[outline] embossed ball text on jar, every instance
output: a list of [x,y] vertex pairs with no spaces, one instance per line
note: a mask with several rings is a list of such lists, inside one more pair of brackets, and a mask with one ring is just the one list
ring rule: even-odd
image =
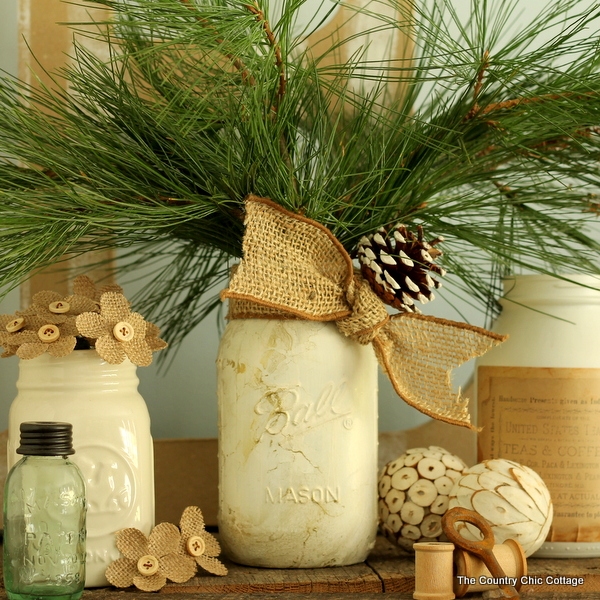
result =
[[229,323],[222,339],[218,359],[219,437],[219,528],[225,552],[234,561],[249,565],[280,568],[308,568],[357,563],[364,560],[374,545],[377,520],[377,362],[371,345],[363,346],[342,336],[334,323],[287,320],[237,319]]
[[94,350],[78,350],[63,358],[56,358],[46,354],[30,360],[21,360],[19,364],[18,394],[11,406],[9,416],[8,464],[10,468],[19,458],[15,451],[19,442],[19,424],[24,420],[65,421],[73,423],[75,452],[73,459],[80,469],[85,479],[88,505],[87,527],[86,588],[108,585],[104,573],[109,564],[121,556],[115,545],[115,531],[132,526],[148,534],[154,524],[154,483],[153,450],[148,409],[137,389],[139,381],[136,375],[136,367],[127,360],[120,364],[112,365],[102,360]]

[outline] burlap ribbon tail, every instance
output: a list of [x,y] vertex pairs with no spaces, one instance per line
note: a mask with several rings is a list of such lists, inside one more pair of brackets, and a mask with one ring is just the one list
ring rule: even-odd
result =
[[353,267],[352,260],[341,244],[326,227],[315,221],[288,211],[271,200],[250,195],[246,199],[245,233],[243,240],[243,258],[232,276],[229,287],[220,296],[230,299],[229,317],[234,318],[296,318],[319,321],[334,321],[341,333],[362,344],[372,344],[380,364],[390,379],[397,394],[408,404],[434,418],[473,429],[468,409],[468,400],[452,390],[451,370],[503,341],[506,337],[470,325],[413,313],[402,313],[390,316],[384,304],[364,278]]

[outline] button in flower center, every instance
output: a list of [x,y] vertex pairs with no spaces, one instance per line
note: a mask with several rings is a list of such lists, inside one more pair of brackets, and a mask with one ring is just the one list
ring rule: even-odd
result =
[[24,318],[20,317],[17,318],[16,318],[12,321],[8,323],[7,323],[5,327],[7,331],[12,333],[13,332],[19,331],[24,325]]
[[139,572],[143,575],[148,576],[155,574],[159,568],[159,564],[158,560],[155,556],[151,555],[145,555],[140,558],[137,563],[137,567]]
[[134,336],[134,328],[128,323],[124,321],[116,323],[113,329],[113,334],[116,339],[120,341],[126,342],[132,340]]
[[60,332],[57,326],[52,324],[47,324],[38,329],[38,336],[40,340],[46,343],[50,343],[56,341],[60,336]]
[[205,542],[201,537],[197,536],[192,536],[187,540],[186,544],[187,550],[189,554],[196,557],[202,555],[205,550]]
[[60,314],[68,312],[70,309],[70,304],[65,301],[58,301],[50,303],[49,307],[51,313]]

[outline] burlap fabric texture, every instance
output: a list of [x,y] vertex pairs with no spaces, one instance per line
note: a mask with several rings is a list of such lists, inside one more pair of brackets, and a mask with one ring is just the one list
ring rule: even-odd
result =
[[[152,352],[168,346],[165,342],[157,337],[159,333],[158,327],[151,323],[145,321],[139,313],[131,312],[129,302],[121,293],[110,291],[102,295],[100,301],[100,313],[92,312],[83,313],[76,318],[77,329],[81,335],[95,340],[95,348],[99,356],[111,364],[121,364],[127,357],[134,364],[138,366],[149,366],[152,361]],[[126,341],[120,340],[115,337],[114,330],[117,323],[125,323],[133,332],[132,340]]]
[[[203,515],[199,507],[190,505],[183,512],[180,522],[180,529],[172,523],[161,523],[154,528],[147,537],[137,528],[128,528],[117,532],[116,545],[123,556],[110,564],[106,571],[106,579],[116,587],[124,588],[133,585],[144,591],[156,591],[162,588],[168,580],[178,583],[183,583],[195,576],[198,566],[215,575],[226,575],[228,570],[217,558],[221,550],[217,539],[206,531]],[[200,542],[199,546],[193,547],[196,542]],[[190,548],[194,550],[192,555]]]
[[229,318],[255,318],[304,319],[318,321],[335,321],[341,333],[362,344],[372,343],[379,361],[399,396],[410,405],[433,418],[473,429],[468,409],[468,399],[454,393],[451,384],[451,370],[471,359],[481,355],[507,338],[481,328],[428,316],[405,313],[389,316],[384,304],[352,264],[352,260],[341,244],[325,226],[310,219],[290,212],[271,200],[251,195],[246,198],[245,232],[243,242],[243,258],[232,276],[229,288],[221,292],[222,299],[230,298]]
[[[3,333],[0,337],[0,343],[6,348],[14,347],[14,353],[20,358],[26,360],[35,358],[47,352],[52,356],[59,358],[71,354],[76,344],[77,329],[75,325],[75,318],[71,317],[58,324],[54,324],[59,333],[59,337],[53,342],[47,342],[41,341],[38,331],[49,322],[32,314],[24,317],[27,328],[14,333]],[[8,350],[3,356],[7,356],[11,354]]]
[[205,530],[205,522],[200,508],[196,506],[190,506],[185,508],[180,521],[181,539],[179,554],[188,555],[188,543],[190,539],[199,538],[202,540],[204,547],[202,553],[193,557],[199,567],[215,575],[223,576],[227,574],[228,570],[222,562],[217,558],[221,551],[220,545],[215,537]]
[[[120,531],[117,535],[116,544],[123,557],[116,560],[110,564],[106,571],[106,579],[113,585],[117,587],[127,587],[134,585],[139,589],[145,591],[156,591],[163,587],[168,579],[178,583],[187,582],[196,572],[196,563],[192,557],[180,554],[181,535],[179,529],[175,525],[168,523],[161,523],[154,528],[147,538],[139,529],[129,528]],[[150,567],[146,571],[145,566]]]

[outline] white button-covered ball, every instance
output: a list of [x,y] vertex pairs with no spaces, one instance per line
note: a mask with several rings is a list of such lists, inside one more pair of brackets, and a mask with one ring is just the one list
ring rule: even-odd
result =
[[449,507],[449,493],[466,468],[466,464],[458,457],[441,447],[430,446],[426,448],[413,448],[387,464],[382,470],[379,479],[379,521],[381,531],[389,540],[410,551],[414,542],[438,541],[442,535],[441,518]]
[[[549,491],[540,476],[530,468],[506,459],[490,459],[466,469],[454,485],[450,493],[449,507],[461,507],[473,510],[485,518],[492,527],[496,544],[501,544],[508,539],[514,539],[521,544],[526,556],[533,554],[545,540],[551,525],[553,514],[553,508]],[[474,540],[481,539],[477,528],[467,523],[458,523],[457,528],[463,537]]]

